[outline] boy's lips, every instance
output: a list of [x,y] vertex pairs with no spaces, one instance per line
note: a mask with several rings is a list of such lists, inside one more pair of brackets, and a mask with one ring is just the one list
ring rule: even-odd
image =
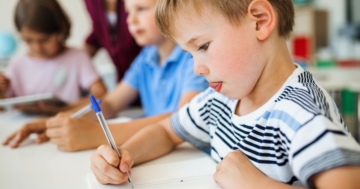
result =
[[218,92],[220,92],[222,86],[222,82],[211,82],[210,81],[209,86],[214,89]]
[[137,35],[139,35],[143,33],[143,30],[139,30],[141,29],[135,31],[136,36]]

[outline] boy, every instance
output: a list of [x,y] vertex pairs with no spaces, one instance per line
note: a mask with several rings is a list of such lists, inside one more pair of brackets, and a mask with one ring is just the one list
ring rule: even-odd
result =
[[193,1],[179,0],[158,0],[157,15],[157,24],[162,32],[176,41],[184,49],[193,55],[195,72],[205,76],[210,83],[211,88],[198,95],[187,105],[167,119],[154,126],[144,128],[122,145],[122,160],[118,159],[115,152],[108,146],[103,145],[91,156],[91,167],[99,182],[115,184],[125,182],[127,178],[125,173],[135,164],[147,161],[166,154],[185,140],[200,148],[211,146],[211,156],[219,163],[214,178],[222,188],[292,188],[296,186],[303,186],[319,188],[360,188],[360,157],[360,147],[347,131],[344,123],[328,93],[316,84],[311,74],[292,62],[286,46],[286,37],[291,32],[294,20],[294,12],[291,0],[220,0],[197,0]]
[[[172,41],[168,39],[156,28],[155,17],[156,0],[133,0],[128,2],[126,8],[128,13],[127,22],[130,32],[138,44],[144,47],[140,53],[136,58],[122,80],[113,91],[105,96],[101,105],[105,118],[110,118],[115,116],[120,111],[124,109],[134,100],[136,96],[140,95],[145,116],[148,117],[134,123],[123,125],[115,124],[109,125],[119,145],[128,138],[141,127],[148,125],[174,111],[188,102],[199,93],[207,88],[208,84],[204,77],[195,75],[192,68],[193,64],[190,54],[185,52],[176,44]],[[46,127],[43,120],[25,125],[23,128],[8,137],[4,142],[5,146],[10,140],[15,139],[15,142],[11,144],[11,147],[17,147],[31,132],[35,132],[39,134],[39,139],[35,142],[39,143],[46,141],[48,136],[51,142],[57,145],[60,150],[65,151],[75,151],[98,147],[98,146],[107,142],[95,115],[91,112],[84,116],[87,120],[83,118],[79,119],[69,119],[72,109],[69,112],[63,113],[51,118],[46,122]]]

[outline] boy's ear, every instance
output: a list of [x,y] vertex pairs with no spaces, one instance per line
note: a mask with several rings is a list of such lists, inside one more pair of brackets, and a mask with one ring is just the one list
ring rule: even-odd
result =
[[269,1],[265,0],[255,0],[250,3],[250,4],[248,8],[248,14],[252,20],[256,23],[255,27],[256,31],[256,35],[259,40],[264,40],[268,38],[273,31],[276,26],[276,20],[277,22],[276,15],[274,9]]

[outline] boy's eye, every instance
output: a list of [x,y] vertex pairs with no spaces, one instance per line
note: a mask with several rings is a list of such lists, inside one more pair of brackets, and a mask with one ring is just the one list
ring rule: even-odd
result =
[[209,43],[204,43],[206,44],[201,45],[199,49],[197,50],[207,50],[209,46]]
[[138,11],[143,11],[148,9],[145,7],[138,7]]

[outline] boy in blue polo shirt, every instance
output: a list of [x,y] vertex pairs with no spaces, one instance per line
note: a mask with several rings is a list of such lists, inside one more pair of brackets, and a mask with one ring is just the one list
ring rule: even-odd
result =
[[[110,118],[116,115],[120,111],[124,109],[139,95],[140,95],[145,116],[152,116],[152,117],[133,122],[128,127],[120,127],[116,124],[110,124],[109,126],[115,136],[117,142],[120,144],[141,128],[154,122],[174,111],[188,102],[196,95],[207,88],[208,84],[203,76],[196,76],[193,71],[193,60],[190,54],[183,51],[180,47],[170,40],[164,37],[157,28],[155,22],[155,10],[156,0],[127,0],[125,3],[128,14],[127,21],[130,32],[139,46],[145,46],[125,74],[124,78],[111,93],[107,94],[103,99],[101,106],[103,113],[106,118]],[[16,147],[32,132],[40,134],[36,142],[40,143],[49,139],[58,146],[59,150],[66,151],[76,151],[96,147],[101,144],[106,143],[106,139],[96,118],[92,112],[82,117],[88,118],[69,119],[70,113],[61,113],[54,117],[49,119],[45,125],[43,120],[27,124],[23,128],[9,136],[3,143],[7,145],[11,139],[16,138],[11,146]]]
[[151,160],[166,154],[183,142],[187,141],[198,147],[211,147],[211,157],[219,163],[213,176],[214,180],[224,189],[235,189],[274,188],[279,189],[304,187],[317,188],[360,188],[360,146],[349,133],[343,120],[329,94],[315,81],[310,73],[292,62],[286,43],[286,38],[291,32],[294,22],[294,8],[291,0],[158,0],[156,13],[158,26],[164,34],[174,39],[185,50],[190,52],[193,56],[195,64],[194,70],[198,74],[204,75],[209,82],[210,88],[198,95],[169,118],[145,128],[138,132],[121,146],[121,160],[109,145],[102,145],[91,157],[91,168],[99,182],[117,184],[125,182],[129,177],[125,174],[133,165]]
[[197,93],[207,88],[208,85],[204,78],[195,75],[193,69],[193,61],[190,54],[186,53],[178,46],[174,46],[172,51],[163,64],[159,65],[158,47],[154,44],[153,46],[145,47],[134,61],[129,69],[125,74],[123,82],[137,90],[140,96],[145,116],[152,116],[175,111],[179,106],[182,96],[186,95],[186,93],[193,92]]

